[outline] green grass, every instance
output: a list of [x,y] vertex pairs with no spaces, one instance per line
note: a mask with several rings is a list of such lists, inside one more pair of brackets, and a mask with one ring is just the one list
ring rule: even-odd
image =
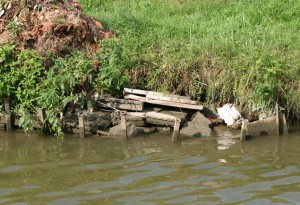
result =
[[290,117],[300,117],[300,111],[300,51],[300,40],[299,36],[300,28],[300,1],[290,0],[253,0],[247,1],[243,0],[112,0],[108,1],[80,0],[87,14],[95,17],[115,33],[128,57],[126,67],[133,87],[171,92],[189,95],[208,103],[226,101],[234,101],[245,110],[258,110],[271,111],[276,101],[286,108]]

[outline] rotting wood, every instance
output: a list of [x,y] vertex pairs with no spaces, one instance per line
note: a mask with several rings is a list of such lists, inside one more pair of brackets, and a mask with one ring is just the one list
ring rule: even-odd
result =
[[171,102],[159,100],[155,100],[149,99],[145,97],[137,96],[138,95],[128,94],[130,95],[125,95],[124,98],[127,99],[136,100],[147,103],[159,105],[173,107],[188,109],[199,110],[203,110],[204,107],[201,105],[184,104],[184,103]]
[[45,121],[45,113],[44,109],[40,108],[37,109],[38,117],[39,121],[43,124],[41,125],[42,127]]
[[248,131],[247,127],[248,121],[249,120],[243,119],[242,122],[241,131],[240,140],[243,141],[246,139],[246,135]]
[[174,128],[172,137],[172,141],[177,141],[179,134],[179,132],[181,121],[180,119],[175,119],[174,124]]
[[105,107],[117,109],[126,110],[142,111],[144,107],[144,103],[139,101],[130,100],[111,98],[103,97],[99,99],[100,100],[96,102],[96,106],[99,107]]
[[137,89],[128,88],[124,88],[123,93],[124,95],[129,94],[133,94],[146,96],[150,91]]
[[97,135],[106,136],[110,136],[109,133],[110,132],[101,131],[103,130],[98,130],[97,133]]
[[275,106],[276,118],[276,129],[277,135],[280,135],[281,130],[280,126],[281,128],[280,124],[280,120],[279,107],[278,103],[277,102]]
[[127,113],[126,112],[122,112],[120,113],[121,117],[121,130],[122,134],[120,135],[122,135],[122,139],[126,140],[127,138],[127,130],[126,115]]
[[84,119],[84,115],[85,114],[82,113],[78,114],[79,126],[80,137],[83,138],[85,137],[85,126]]
[[10,99],[8,98],[4,98],[4,103],[5,117],[5,121],[6,129],[7,131],[11,131],[12,129],[12,121],[10,109]]
[[184,96],[174,95],[170,94],[166,94],[157,92],[149,91],[147,95],[146,94],[146,98],[154,100],[158,100],[171,102],[187,104],[196,105],[198,105],[198,102],[196,101],[191,100],[190,97]]
[[[129,112],[126,114],[134,116],[142,117],[146,118],[146,121],[151,123],[154,124],[160,124],[158,125],[164,124],[165,126],[169,126],[173,127],[172,141],[176,141],[178,139],[180,126],[181,124],[181,119],[176,117],[169,114],[159,113],[154,111],[151,111],[147,112]],[[151,119],[153,120],[150,120]]]
[[283,129],[283,133],[281,134],[286,135],[288,134],[288,128],[285,115],[282,113],[281,118],[282,125]]

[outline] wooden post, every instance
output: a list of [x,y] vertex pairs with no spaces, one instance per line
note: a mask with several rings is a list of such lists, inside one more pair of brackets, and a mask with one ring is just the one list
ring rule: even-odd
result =
[[276,129],[275,127],[278,137],[280,134],[280,128],[281,124],[280,126],[280,121],[279,106],[277,102],[275,106],[276,116]]
[[87,100],[87,108],[89,112],[93,112],[93,108],[92,101],[91,100]]
[[243,119],[242,122],[241,133],[240,140],[243,141],[246,139],[246,135],[248,130],[247,129],[248,120]]
[[128,113],[124,112],[121,112],[121,127],[122,137],[125,141],[127,138],[127,129],[126,118],[126,114]]
[[288,128],[285,116],[284,112],[283,114],[282,112],[281,117],[282,118],[281,121],[282,121],[283,133],[281,134],[286,135],[288,134]]
[[5,97],[4,100],[5,117],[6,130],[9,131],[13,130],[12,129],[12,123],[10,109],[10,99],[7,97]]
[[84,118],[84,114],[82,113],[80,114],[79,112],[78,117],[79,123],[79,127],[80,137],[83,138],[85,137],[85,127]]
[[173,134],[172,137],[172,141],[177,141],[179,133],[180,126],[181,120],[179,119],[175,119],[174,126]]
[[38,118],[42,124],[41,127],[42,129],[44,126],[45,118],[45,114],[44,109],[40,108],[37,109],[38,114]]

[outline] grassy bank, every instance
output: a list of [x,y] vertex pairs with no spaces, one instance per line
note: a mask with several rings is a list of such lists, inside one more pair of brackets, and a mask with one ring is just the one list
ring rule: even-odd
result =
[[[115,33],[116,38],[97,41],[90,45],[92,52],[83,53],[78,51],[58,55],[49,51],[42,54],[26,48],[20,49],[20,43],[16,42],[0,46],[0,98],[9,96],[14,104],[13,107],[17,113],[22,114],[21,125],[27,130],[33,129],[31,115],[40,107],[45,108],[47,118],[45,124],[56,133],[61,133],[57,113],[63,113],[68,102],[73,101],[81,105],[82,96],[90,98],[95,93],[120,94],[124,86],[160,91],[168,91],[176,94],[189,95],[205,104],[227,102],[235,102],[245,114],[257,111],[271,115],[276,102],[286,109],[288,120],[300,119],[300,40],[299,36],[300,26],[300,2],[292,0],[267,0],[263,1],[217,0],[114,0],[108,1],[80,0],[85,13],[96,18]],[[83,33],[71,30],[60,20],[56,27],[64,28],[60,35],[52,34],[65,39],[70,35]],[[16,37],[20,37],[19,32],[22,27],[11,20],[6,27]],[[33,6],[29,9],[39,8]]]
[[270,111],[276,101],[287,109],[289,116],[299,116],[300,110],[300,40],[299,36],[300,24],[300,2],[291,0],[242,1],[234,0],[229,1],[221,0],[210,1],[194,0],[120,0],[104,1],[80,0],[86,13],[97,18],[113,31],[115,32],[128,58],[125,64],[133,86],[148,89],[167,91],[183,94],[187,94],[206,102],[236,101],[241,107],[251,110],[261,110]]

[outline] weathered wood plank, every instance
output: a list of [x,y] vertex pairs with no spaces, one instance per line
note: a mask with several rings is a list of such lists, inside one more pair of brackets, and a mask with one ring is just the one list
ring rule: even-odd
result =
[[149,91],[147,95],[146,94],[146,98],[156,100],[166,101],[171,102],[187,104],[198,105],[198,103],[197,101],[193,101],[187,96],[182,96],[170,94],[166,94],[157,92]]
[[247,124],[248,124],[248,120],[244,119],[243,119],[242,123],[241,130],[240,140],[242,141],[246,140],[246,135],[248,131]]
[[283,133],[281,134],[286,135],[288,134],[288,128],[286,120],[285,114],[282,113],[281,120],[282,121]]
[[278,137],[280,134],[280,119],[279,106],[277,102],[275,106],[276,118],[276,130]]
[[112,98],[101,98],[100,101],[98,101],[96,102],[96,106],[112,108],[116,109],[127,110],[142,111],[144,107],[144,103],[140,101],[128,100]]
[[179,134],[179,132],[181,121],[180,119],[176,119],[174,123],[174,128],[172,137],[172,141],[177,141]]
[[78,114],[79,126],[80,137],[83,138],[85,137],[85,125],[84,118],[84,114]]
[[150,91],[137,89],[128,88],[124,88],[124,92],[123,90],[124,95],[127,94],[131,94],[142,95],[146,96]]
[[127,130],[126,115],[127,113],[125,112],[121,112],[121,125],[120,123],[121,127],[121,131],[122,139],[126,140],[127,138]]
[[181,103],[175,102],[171,102],[159,100],[148,99],[148,98],[135,95],[130,94],[123,97],[126,99],[137,100],[139,101],[148,103],[153,104],[165,106],[181,108],[188,109],[199,110],[203,110],[204,107],[201,105],[194,105]]
[[6,130],[9,131],[13,130],[12,129],[12,121],[10,109],[10,99],[8,98],[4,98],[4,102],[5,118]]

